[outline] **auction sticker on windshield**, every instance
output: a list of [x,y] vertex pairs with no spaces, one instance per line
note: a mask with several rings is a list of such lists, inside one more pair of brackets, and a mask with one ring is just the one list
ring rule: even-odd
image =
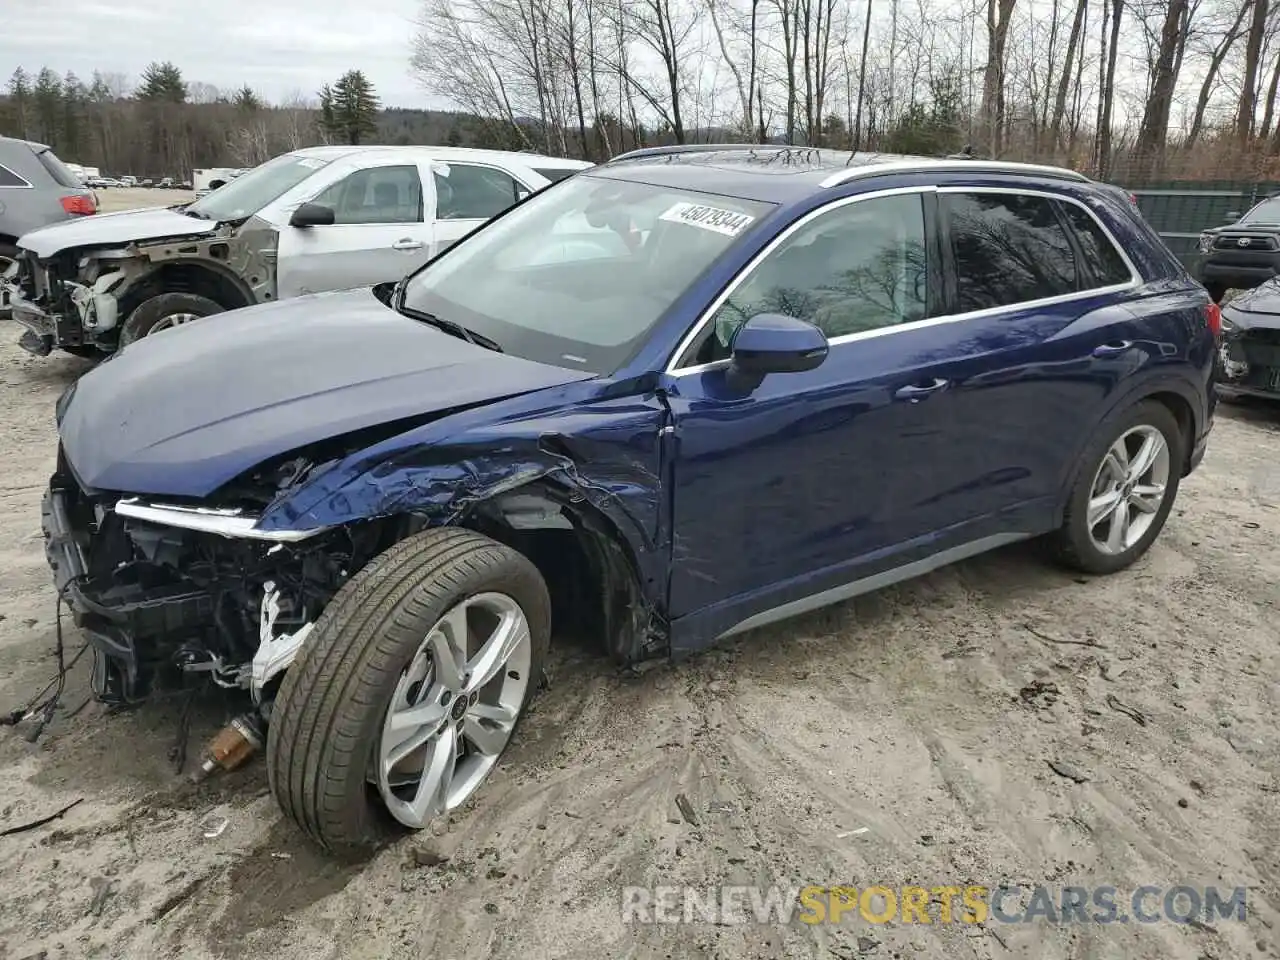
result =
[[659,219],[666,221],[686,224],[730,236],[736,236],[755,220],[753,216],[722,208],[688,202],[678,202],[660,215]]

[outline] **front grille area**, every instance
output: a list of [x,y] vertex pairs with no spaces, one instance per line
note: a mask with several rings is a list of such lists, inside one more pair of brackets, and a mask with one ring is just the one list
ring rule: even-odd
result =
[[[1276,237],[1265,235],[1236,233],[1220,235],[1215,242],[1215,248],[1221,250],[1260,251],[1274,251],[1278,249]],[[1248,241],[1242,245],[1241,240]]]

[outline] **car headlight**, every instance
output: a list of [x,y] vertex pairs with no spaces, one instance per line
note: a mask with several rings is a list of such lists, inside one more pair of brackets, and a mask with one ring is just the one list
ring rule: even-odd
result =
[[1200,253],[1208,253],[1212,248],[1214,238],[1214,234],[1207,232],[1201,232],[1198,243],[1198,248]]

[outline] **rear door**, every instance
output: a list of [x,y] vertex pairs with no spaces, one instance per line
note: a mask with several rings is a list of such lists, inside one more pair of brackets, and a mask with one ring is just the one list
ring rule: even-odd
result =
[[1126,305],[1141,295],[1141,277],[1099,220],[1083,205],[1067,197],[1021,188],[945,187],[938,191],[948,259],[952,322],[939,326],[930,348],[952,360],[948,373],[953,436],[951,460],[937,466],[947,474],[948,514],[958,520],[980,520],[1000,527],[1002,513],[1016,512],[1019,524],[1041,527],[1053,518],[1064,477],[1076,455],[1130,373],[1143,362],[1137,321]]
[[304,294],[398,280],[430,258],[435,241],[430,216],[432,202],[428,180],[424,183],[424,167],[416,162],[385,161],[360,167],[320,191],[311,201],[334,209],[334,224],[308,227],[281,227],[278,258],[278,298]]
[[519,179],[509,171],[490,165],[448,162],[435,164],[433,176],[436,199],[436,222],[437,252],[443,251],[486,222],[534,191],[536,187]]

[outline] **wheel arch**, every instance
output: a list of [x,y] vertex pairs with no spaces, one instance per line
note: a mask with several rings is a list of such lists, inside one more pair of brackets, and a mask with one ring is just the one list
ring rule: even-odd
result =
[[142,303],[154,296],[165,293],[190,293],[206,297],[228,310],[251,305],[256,302],[251,289],[235,272],[219,263],[199,258],[179,258],[165,261],[148,274],[144,280],[128,292],[121,314],[126,317]]
[[1162,376],[1144,379],[1118,395],[1084,435],[1068,460],[1059,483],[1059,492],[1055,509],[1054,524],[1061,523],[1070,493],[1080,470],[1086,465],[1080,461],[1099,429],[1119,413],[1147,400],[1154,400],[1169,409],[1179,426],[1184,442],[1181,476],[1189,474],[1196,438],[1200,435],[1202,415],[1197,412],[1195,387],[1190,381],[1174,376]]
[[568,487],[543,478],[477,502],[455,521],[457,525],[491,537],[526,556],[540,571],[552,597],[553,623],[567,625],[569,634],[600,643],[612,659],[628,664],[667,653],[666,622],[647,599],[640,567],[631,542],[612,518]]

